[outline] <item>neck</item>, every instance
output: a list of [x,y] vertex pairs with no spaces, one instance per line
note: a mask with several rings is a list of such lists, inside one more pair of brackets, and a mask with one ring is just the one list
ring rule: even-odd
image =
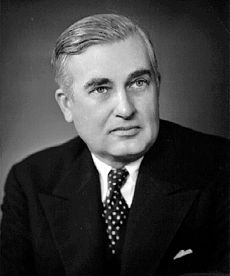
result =
[[142,154],[133,156],[129,158],[114,158],[108,159],[98,155],[94,153],[93,153],[97,158],[106,164],[112,167],[113,168],[117,169],[122,168],[131,163],[137,160],[143,156]]

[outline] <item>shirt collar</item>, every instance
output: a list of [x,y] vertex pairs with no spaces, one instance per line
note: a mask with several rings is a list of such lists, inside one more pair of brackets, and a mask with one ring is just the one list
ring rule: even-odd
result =
[[[122,186],[121,191],[121,192],[129,207],[131,206],[134,194],[136,183],[137,178],[140,165],[143,159],[143,157],[142,157],[137,160],[133,162],[132,162],[125,166],[129,173],[126,183]],[[99,175],[101,192],[101,199],[103,203],[108,193],[108,184],[107,177],[108,179],[108,174],[112,168],[112,167],[108,165],[102,161],[92,153],[91,153],[93,161],[98,171]]]
[[[91,153],[93,161],[101,177],[102,177],[106,176],[106,180],[107,182],[107,178],[108,174],[112,168],[112,167],[100,160],[99,158],[94,155],[96,154]],[[128,171],[131,178],[138,173],[139,168],[142,161],[144,157],[142,155],[142,157],[126,165],[125,167]]]

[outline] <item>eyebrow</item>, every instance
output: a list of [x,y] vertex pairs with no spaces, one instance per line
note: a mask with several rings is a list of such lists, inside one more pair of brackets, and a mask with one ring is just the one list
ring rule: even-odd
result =
[[84,85],[85,90],[86,89],[93,87],[96,87],[102,85],[111,84],[111,81],[107,78],[94,78],[90,80]]
[[150,78],[152,75],[152,74],[151,70],[147,69],[141,69],[137,70],[129,74],[127,79],[126,83],[128,83],[133,79],[144,75],[148,75]]
[[[112,84],[111,80],[110,80],[107,78],[94,78],[85,83],[84,85],[84,89],[86,89],[93,88],[98,86]],[[151,70],[147,69],[139,69],[129,74],[127,79],[126,84],[130,82],[133,79],[143,75],[148,75],[150,78],[152,74]]]

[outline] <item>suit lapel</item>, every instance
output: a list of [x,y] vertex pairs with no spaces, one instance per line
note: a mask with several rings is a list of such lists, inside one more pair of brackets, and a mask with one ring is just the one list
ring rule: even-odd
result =
[[[125,243],[123,249],[121,275],[153,275],[167,250],[176,233],[192,204],[198,192],[196,189],[187,190],[182,188],[173,178],[172,173],[175,167],[175,158],[170,165],[169,155],[172,157],[173,152],[169,152],[165,147],[160,149],[156,143],[154,150],[146,155],[141,166],[138,178],[133,201],[130,211],[127,226]],[[171,166],[167,174],[167,169],[164,164]],[[173,179],[170,183],[168,179]]]
[[[167,135],[167,139],[158,138],[151,150],[146,155],[141,166],[127,225],[126,236],[121,259],[121,275],[141,275],[148,274],[153,275],[193,202],[199,190],[186,188],[187,182],[181,183],[183,178],[176,166],[175,161],[178,157],[174,149],[172,140]],[[102,208],[98,175],[88,150],[83,150],[82,154],[73,165],[71,169],[59,183],[51,195],[40,194],[40,199],[55,242],[68,275],[103,275],[103,268],[106,261],[104,224],[101,217]]]
[[94,166],[89,152],[85,150],[66,176],[60,182],[57,186],[52,195],[40,194],[40,199],[50,226],[53,237],[64,264],[67,274],[71,275],[77,272],[77,275],[87,275],[96,274],[100,275],[103,267],[104,253],[104,233],[103,222],[101,216],[102,211],[100,189],[99,181],[97,172]]

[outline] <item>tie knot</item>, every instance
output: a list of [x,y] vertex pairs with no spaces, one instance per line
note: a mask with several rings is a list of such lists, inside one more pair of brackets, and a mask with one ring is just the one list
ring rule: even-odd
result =
[[129,173],[128,172],[125,168],[120,168],[122,169],[113,169],[109,172],[108,177],[108,183],[111,188],[122,188],[120,187],[124,184]]

